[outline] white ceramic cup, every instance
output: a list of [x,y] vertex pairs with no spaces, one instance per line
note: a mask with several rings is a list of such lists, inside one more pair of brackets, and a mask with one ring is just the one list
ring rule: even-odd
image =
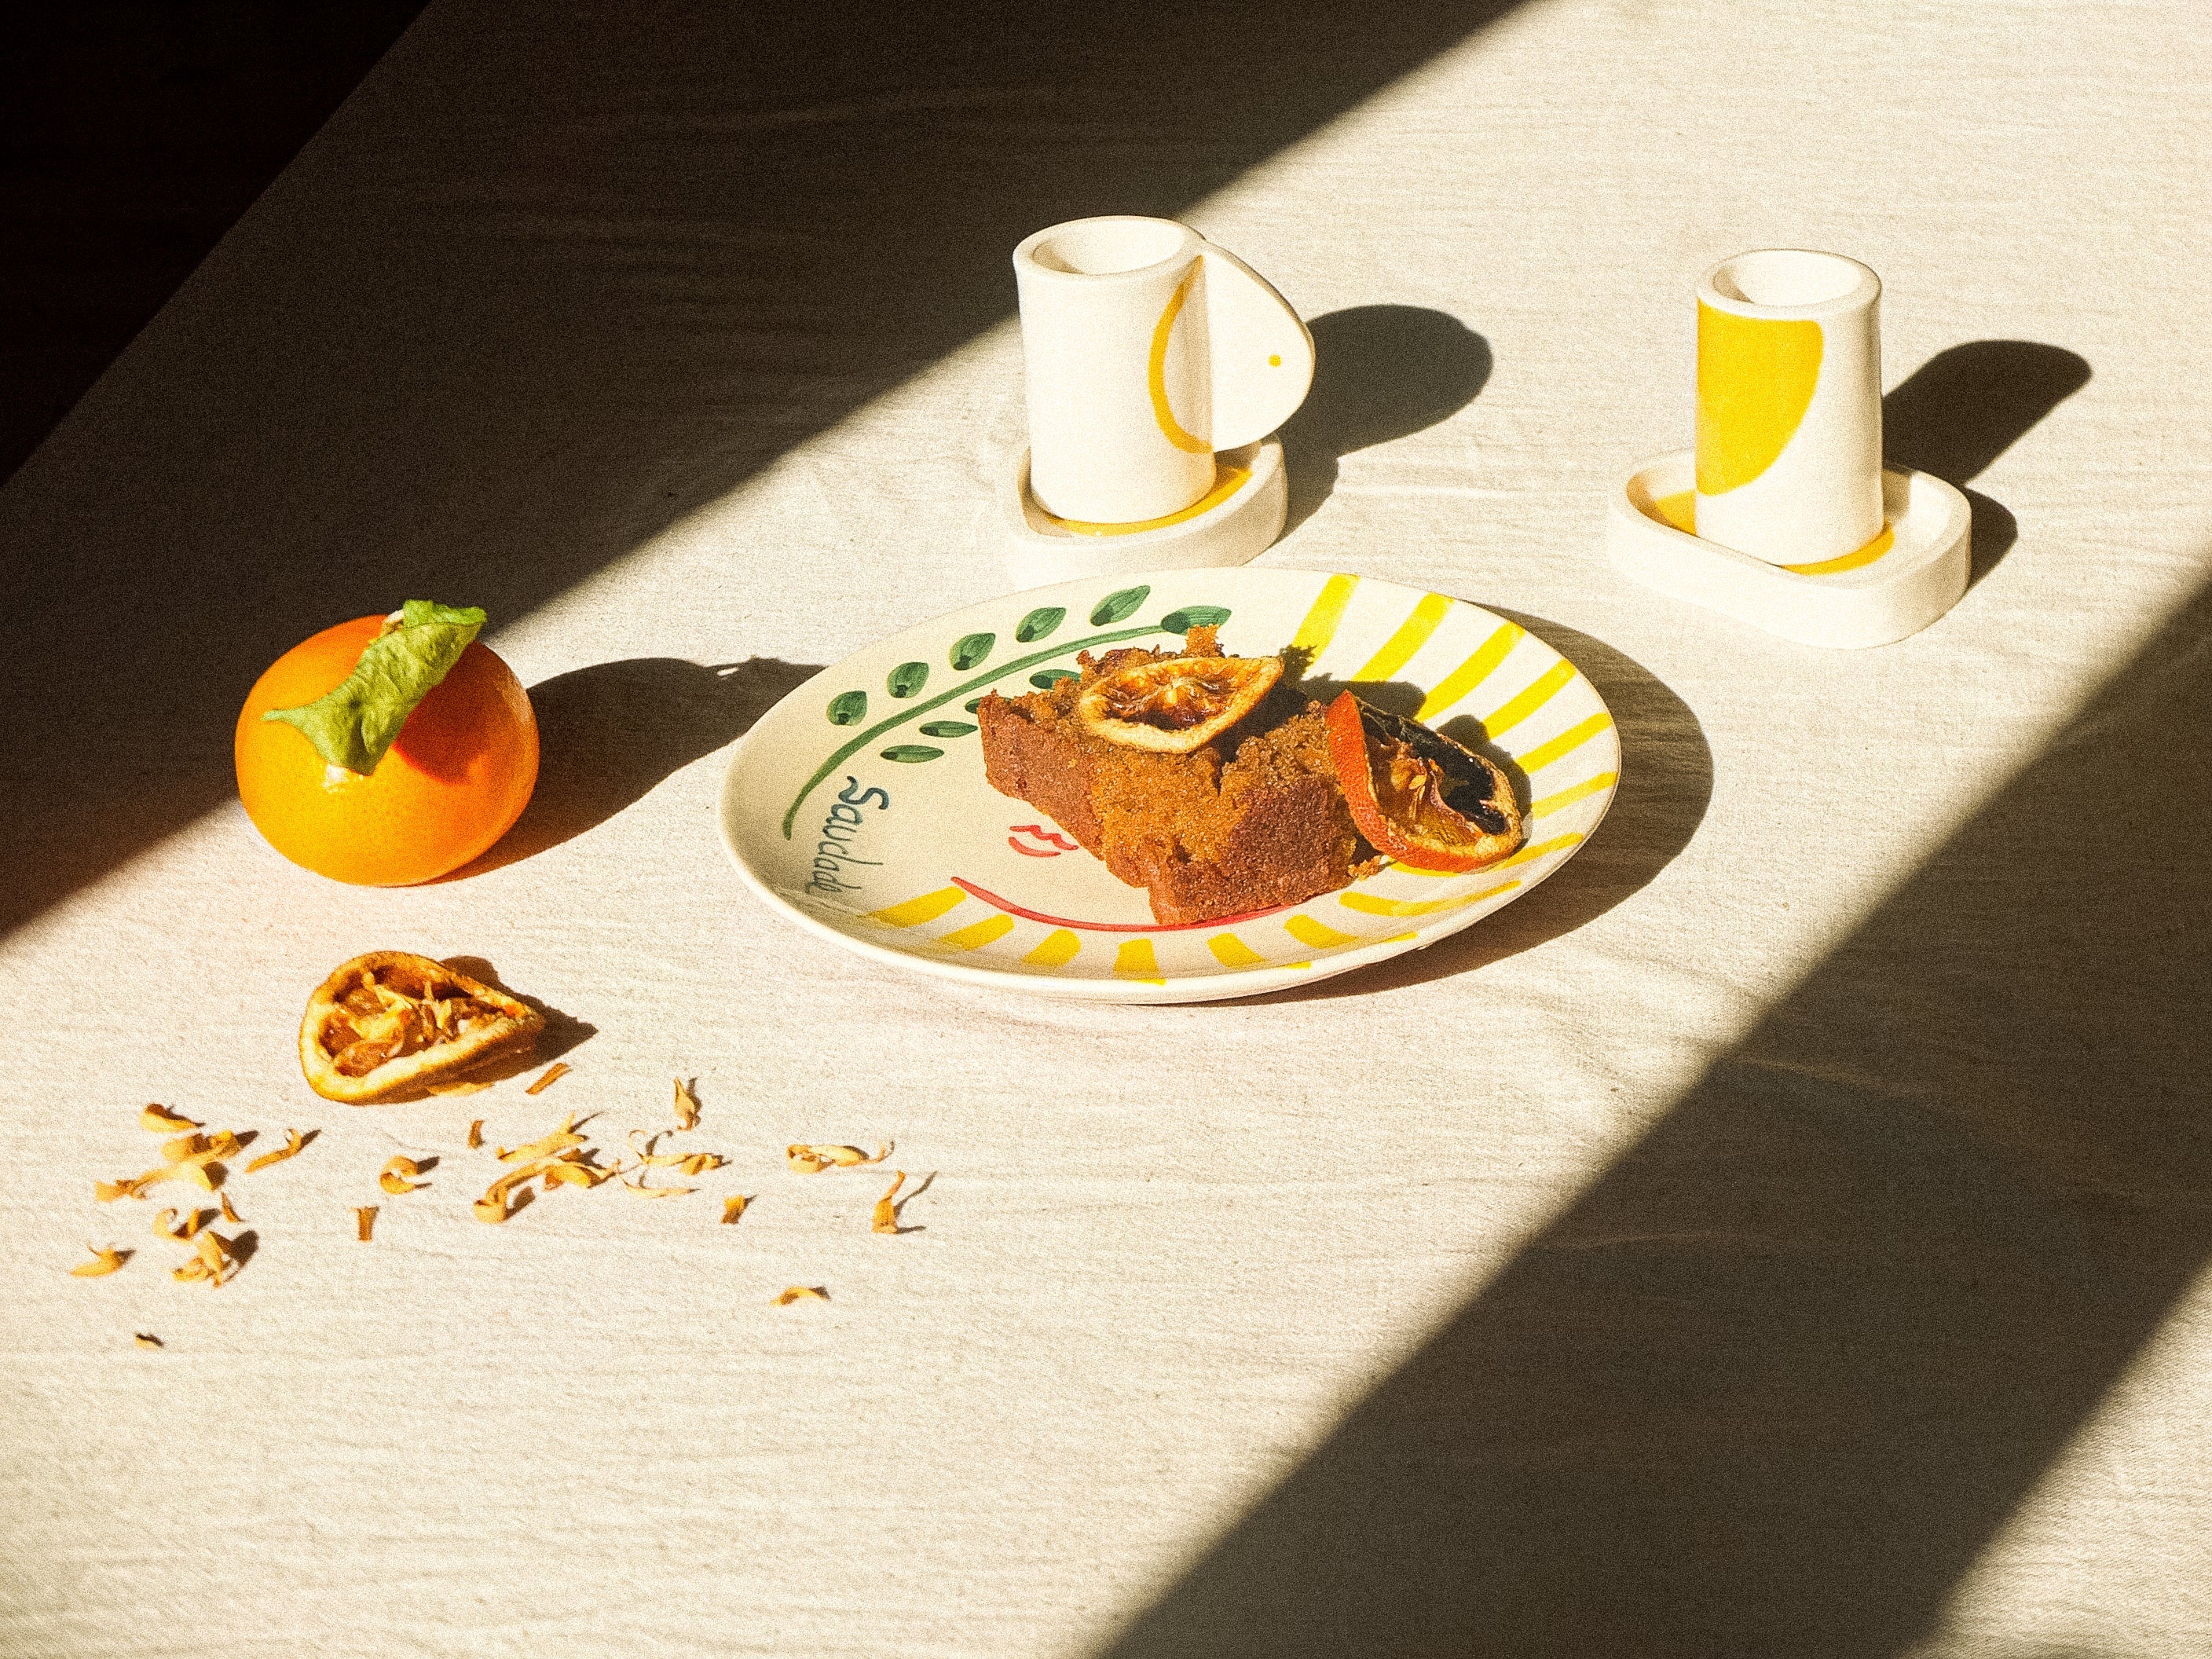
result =
[[1030,489],[1037,503],[1059,519],[1100,524],[1132,524],[1175,514],[1200,501],[1215,485],[1214,452],[1241,447],[1270,434],[1300,405],[1311,383],[1315,356],[1310,334],[1285,300],[1247,265],[1180,222],[1128,215],[1067,221],[1027,237],[1012,254],[1019,292],[1030,445]]
[[1863,548],[1883,532],[1878,276],[1867,266],[1841,255],[1776,248],[1744,253],[1716,265],[1698,283],[1695,524],[1699,537],[1775,564],[1797,565],[1837,558]]

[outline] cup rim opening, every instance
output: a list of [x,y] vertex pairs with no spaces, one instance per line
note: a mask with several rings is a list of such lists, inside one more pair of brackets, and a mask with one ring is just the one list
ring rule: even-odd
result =
[[1699,280],[1697,295],[1701,302],[1740,316],[1766,318],[1807,319],[1837,315],[1865,307],[1878,300],[1881,288],[1880,278],[1868,265],[1845,256],[1810,249],[1772,248],[1747,251],[1716,264]]
[[[1106,215],[1062,222],[1034,233],[1017,246],[1012,259],[1019,273],[1053,281],[1091,283],[1142,279],[1194,254],[1203,240],[1196,231],[1178,221],[1138,215]],[[1142,228],[1159,251],[1139,250],[1145,256],[1136,264],[1113,264],[1101,270],[1085,267],[1098,261],[1056,252],[1054,245],[1078,240],[1086,233],[1100,236],[1108,227]]]

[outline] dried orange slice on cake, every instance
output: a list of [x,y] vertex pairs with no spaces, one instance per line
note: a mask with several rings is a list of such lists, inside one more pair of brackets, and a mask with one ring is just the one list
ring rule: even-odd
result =
[[1510,784],[1497,765],[1420,723],[1372,708],[1346,690],[1331,703],[1326,716],[1332,758],[1356,826],[1376,849],[1407,866],[1443,872],[1466,872],[1494,863],[1518,846],[1522,835],[1520,814]]
[[1279,656],[1250,658],[1197,655],[1142,661],[1097,680],[1081,694],[1076,714],[1086,732],[1122,745],[1159,753],[1193,753],[1254,710],[1279,680],[1284,665]]
[[532,1048],[545,1024],[543,1014],[509,995],[419,954],[387,951],[359,956],[339,967],[313,993],[299,1033],[301,1068],[312,1089],[326,1098],[356,1103],[377,1101],[456,1079],[489,1059]]

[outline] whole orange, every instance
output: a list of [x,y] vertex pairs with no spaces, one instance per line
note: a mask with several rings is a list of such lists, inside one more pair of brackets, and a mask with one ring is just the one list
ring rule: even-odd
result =
[[527,693],[507,664],[480,641],[471,643],[444,679],[421,700],[374,772],[362,775],[328,765],[304,733],[285,722],[263,720],[264,711],[311,703],[343,682],[386,619],[370,615],[327,629],[287,652],[265,671],[250,691],[235,728],[234,753],[240,796],[251,819],[271,845],[293,861],[337,881],[393,886],[427,881],[457,869],[492,846],[517,821],[532,794],[539,765],[538,733]]

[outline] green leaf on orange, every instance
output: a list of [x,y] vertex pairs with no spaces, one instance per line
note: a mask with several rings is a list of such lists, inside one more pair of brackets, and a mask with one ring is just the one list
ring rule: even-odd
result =
[[346,681],[311,703],[293,708],[267,711],[261,718],[291,724],[306,736],[326,763],[361,775],[373,773],[419,702],[443,680],[483,627],[486,613],[478,607],[456,608],[422,599],[406,600],[399,620],[367,646]]

